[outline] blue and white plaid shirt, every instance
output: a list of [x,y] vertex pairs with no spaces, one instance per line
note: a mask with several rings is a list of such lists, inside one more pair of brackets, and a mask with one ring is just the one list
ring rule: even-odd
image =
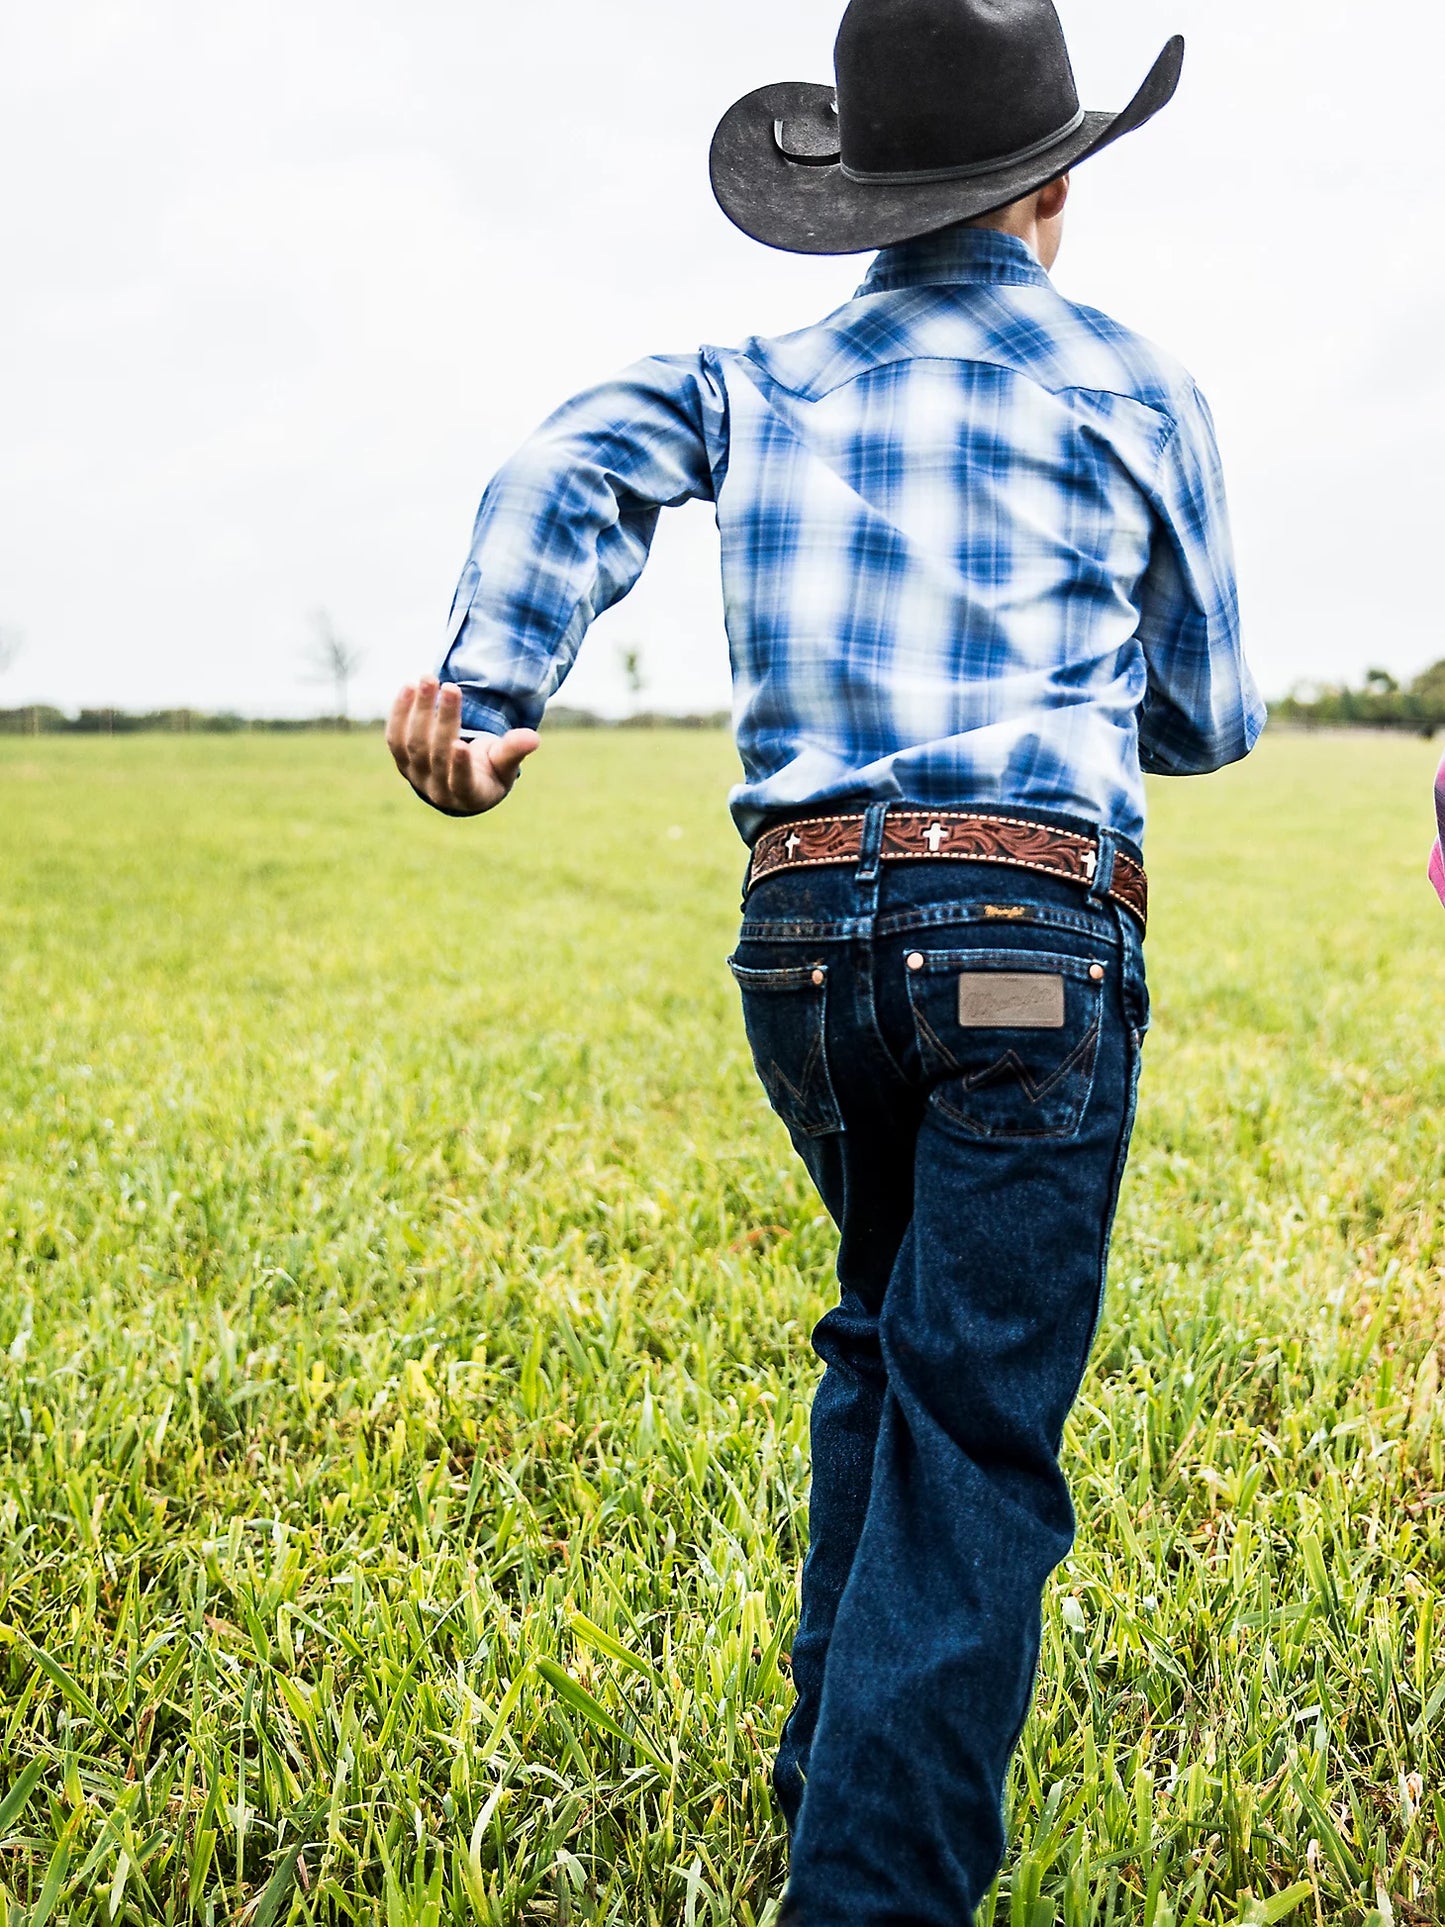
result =
[[537,725],[596,615],[627,593],[644,567],[660,508],[702,496],[716,504],[743,780],[730,799],[740,832],[750,840],[773,814],[803,806],[899,798],[934,807],[980,803],[1068,812],[1142,840],[1144,770],[1200,774],[1246,755],[1266,717],[1243,657],[1222,477],[1208,408],[1190,378],[1158,350],[1101,314],[1065,301],[1022,241],[987,229],[958,229],[881,252],[855,298],[817,325],[784,337],[646,360],[562,407],[499,473],[484,495],[451,618],[442,679],[462,686],[464,728],[473,732]]

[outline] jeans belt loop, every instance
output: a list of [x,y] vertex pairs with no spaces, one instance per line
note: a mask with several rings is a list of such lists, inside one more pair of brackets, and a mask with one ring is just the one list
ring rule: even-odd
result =
[[854,880],[857,893],[855,914],[871,918],[876,915],[880,888],[883,838],[888,809],[887,803],[872,803],[865,810],[862,827],[860,852]]
[[1098,832],[1095,866],[1088,893],[1090,898],[1101,903],[1107,903],[1113,882],[1118,846],[1117,837],[1111,829],[1101,827]]
[[868,806],[864,814],[859,861],[854,880],[859,887],[876,886],[880,871],[883,837],[888,808],[886,803],[876,802]]

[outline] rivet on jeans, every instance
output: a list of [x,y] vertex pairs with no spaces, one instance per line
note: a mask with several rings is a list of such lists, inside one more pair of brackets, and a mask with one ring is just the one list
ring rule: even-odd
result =
[[1106,974],[1105,967],[1101,964],[1096,963],[1091,966],[1089,974],[1092,980],[1098,982],[1103,980]]
[[818,987],[822,987],[826,981],[824,968],[818,967],[813,970],[812,975],[812,983]]
[[925,960],[921,953],[913,952],[907,959],[907,967],[912,971],[919,971],[924,968]]

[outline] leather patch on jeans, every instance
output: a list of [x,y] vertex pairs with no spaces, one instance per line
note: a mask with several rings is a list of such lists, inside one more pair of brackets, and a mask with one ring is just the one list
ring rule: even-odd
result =
[[1064,978],[1059,973],[982,971],[960,973],[958,991],[958,1023],[963,1028],[1062,1029],[1065,1023]]

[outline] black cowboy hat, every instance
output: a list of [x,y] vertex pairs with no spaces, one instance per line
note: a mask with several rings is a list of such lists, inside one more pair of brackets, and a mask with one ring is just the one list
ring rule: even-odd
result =
[[1169,40],[1131,104],[1120,113],[1086,112],[1080,104],[1060,21],[1051,0],[850,0],[835,48],[836,86],[789,81],[761,88],[732,106],[716,130],[710,160],[714,193],[725,212],[746,234],[770,246],[804,254],[844,254],[881,248],[989,213],[1028,195],[1152,118],[1170,101],[1178,85],[1185,44],[1179,35]]

